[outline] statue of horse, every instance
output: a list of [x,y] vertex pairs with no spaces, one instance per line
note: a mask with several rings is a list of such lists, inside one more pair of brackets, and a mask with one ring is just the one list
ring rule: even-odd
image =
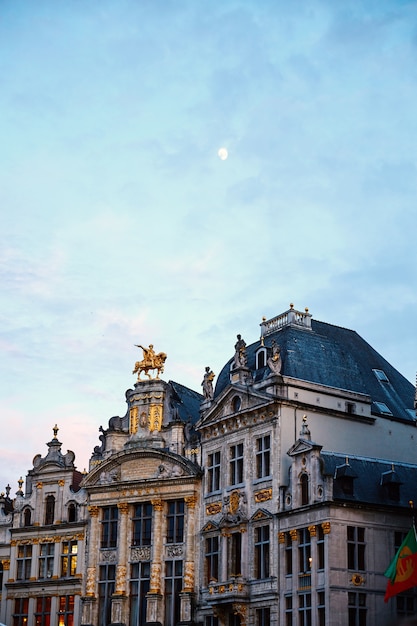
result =
[[144,380],[139,377],[142,371],[149,379],[153,379],[149,371],[157,370],[157,374],[154,378],[159,380],[159,376],[164,370],[164,365],[167,355],[163,352],[158,352],[153,358],[153,364],[151,359],[144,359],[135,363],[135,367],[132,374],[138,373],[138,377],[137,380],[139,381]]

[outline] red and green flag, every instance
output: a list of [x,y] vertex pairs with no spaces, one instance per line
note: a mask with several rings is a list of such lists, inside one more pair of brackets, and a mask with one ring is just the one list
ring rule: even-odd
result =
[[384,575],[389,578],[387,585],[384,601],[387,602],[389,598],[396,595],[417,585],[417,540],[415,527],[413,526],[408,533],[389,566]]

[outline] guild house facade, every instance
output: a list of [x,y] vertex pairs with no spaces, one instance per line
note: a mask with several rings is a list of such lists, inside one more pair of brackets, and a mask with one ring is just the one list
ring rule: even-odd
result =
[[412,523],[413,505],[417,505],[416,390],[406,379],[354,331],[314,320],[308,310],[299,311],[293,307],[253,329],[256,340],[247,344],[240,334],[231,343],[231,359],[215,374],[208,365],[203,374],[202,395],[176,382],[162,380],[166,354],[140,345],[144,358],[135,364],[136,383],[126,393],[127,411],[123,417],[112,417],[101,431],[86,474],[77,473],[73,452],[62,453],[56,426],[45,456],[38,454],[14,498],[8,486],[0,499],[0,621],[10,626],[388,626],[417,613],[417,598],[414,588],[385,602],[386,569]]

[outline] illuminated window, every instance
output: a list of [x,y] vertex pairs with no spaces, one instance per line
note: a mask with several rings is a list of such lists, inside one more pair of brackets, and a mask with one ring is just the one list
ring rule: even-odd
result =
[[13,626],[26,626],[28,622],[28,610],[29,600],[26,596],[26,598],[15,598],[14,605],[13,622]]
[[62,543],[61,568],[61,577],[73,577],[76,575],[78,543],[77,540],[72,540],[70,541],[66,541]]
[[67,596],[60,596],[59,599],[58,624],[58,626],[74,626],[74,595],[69,595]]
[[36,626],[50,626],[51,606],[51,596],[45,596],[36,598],[35,622]]

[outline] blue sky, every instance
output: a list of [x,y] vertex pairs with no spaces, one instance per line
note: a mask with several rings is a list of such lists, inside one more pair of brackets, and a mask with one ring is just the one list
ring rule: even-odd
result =
[[[124,392],[136,382],[130,371],[141,353],[133,344],[150,344],[168,354],[164,376],[200,390],[206,364],[217,373],[232,354],[237,332],[250,344],[259,337],[259,322],[286,310],[291,302],[302,311],[306,305],[315,318],[356,330],[413,383],[417,367],[416,310],[417,301],[416,204],[417,179],[417,2],[393,0],[232,1],[166,0],[0,0],[0,340],[1,352],[0,401],[2,421],[0,483],[17,489],[17,478],[31,468],[34,454],[44,454],[56,422],[64,450],[74,450],[78,469],[83,470],[98,439],[98,427],[125,410]],[[217,156],[221,146],[229,151],[226,161]]]

